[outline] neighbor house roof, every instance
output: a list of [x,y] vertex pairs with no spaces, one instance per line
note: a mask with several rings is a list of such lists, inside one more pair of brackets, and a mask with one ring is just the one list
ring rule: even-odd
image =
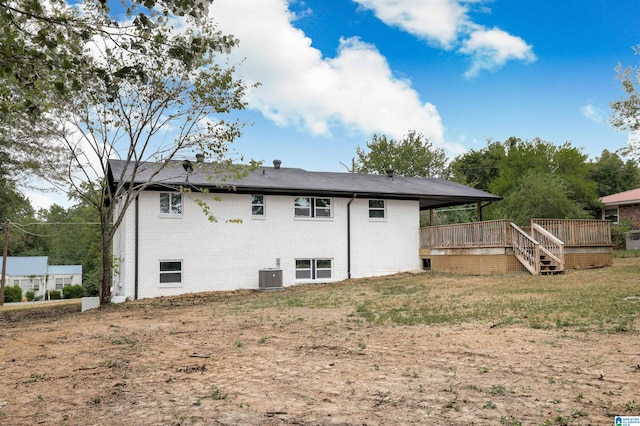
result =
[[601,198],[601,201],[606,205],[610,205],[633,204],[640,203],[640,187],[635,189],[626,191],[606,196]]
[[49,275],[82,275],[82,265],[50,265],[48,271]]
[[171,161],[164,163],[142,163],[132,180],[132,163],[126,171],[127,162],[123,160],[109,160],[109,179],[112,186],[122,181],[134,185],[150,184],[150,189],[174,188],[178,186],[189,187],[195,190],[203,187],[219,192],[232,190],[238,193],[253,193],[283,195],[296,195],[350,197],[420,200],[420,209],[426,209],[479,202],[501,200],[499,196],[439,178],[415,178],[372,174],[333,172],[312,172],[297,168],[271,167],[261,167],[249,171],[244,177],[236,178],[224,173],[219,165],[208,163],[193,163],[193,171],[188,172],[181,161]]
[[[6,276],[43,276],[47,274],[48,256],[15,257],[8,256],[6,263]],[[1,262],[3,258],[0,256],[0,262]],[[0,263],[0,271],[2,268]]]

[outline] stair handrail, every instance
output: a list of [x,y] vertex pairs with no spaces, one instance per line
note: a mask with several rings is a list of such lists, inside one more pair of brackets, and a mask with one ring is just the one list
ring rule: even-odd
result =
[[548,256],[558,264],[560,271],[564,271],[565,267],[564,248],[564,242],[540,225],[532,222],[531,229],[533,238],[540,243],[540,249],[544,254]]
[[514,232],[512,232],[512,246],[516,257],[525,267],[531,273],[535,275],[540,275],[540,244],[514,223],[512,221],[510,224]]

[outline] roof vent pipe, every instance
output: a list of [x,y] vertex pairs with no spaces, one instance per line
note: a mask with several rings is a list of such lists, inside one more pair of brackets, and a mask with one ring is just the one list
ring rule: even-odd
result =
[[200,153],[196,154],[196,159],[197,163],[203,163],[204,161],[204,154]]
[[387,168],[386,171],[386,175],[389,177],[394,177],[394,170],[391,168]]
[[281,163],[282,163],[281,160],[276,159],[274,160],[273,161],[274,169],[280,169]]

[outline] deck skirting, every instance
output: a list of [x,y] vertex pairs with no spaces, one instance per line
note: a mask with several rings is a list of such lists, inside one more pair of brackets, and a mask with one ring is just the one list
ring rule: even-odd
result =
[[[429,269],[433,271],[475,275],[503,275],[512,273],[527,272],[526,268],[516,259],[512,248],[508,247],[477,248],[456,248],[420,249],[420,258],[428,261],[423,263]],[[565,247],[565,259],[566,269],[583,269],[609,266],[613,264],[613,247]]]

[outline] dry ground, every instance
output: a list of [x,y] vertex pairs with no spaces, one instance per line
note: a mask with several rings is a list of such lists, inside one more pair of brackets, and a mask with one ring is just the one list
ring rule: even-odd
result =
[[[80,425],[140,424],[145,425],[404,425],[614,425],[613,415],[640,415],[640,320],[628,325],[625,331],[594,330],[588,327],[534,326],[524,321],[462,320],[444,324],[399,325],[395,322],[369,322],[356,307],[380,285],[395,289],[406,276],[264,292],[241,291],[144,300],[79,314],[76,306],[0,312],[0,424],[13,425],[49,424]],[[445,294],[458,283],[470,281],[472,285],[487,289],[496,278],[433,276],[428,274],[410,278],[414,284],[427,280],[432,296]],[[570,272],[557,282],[602,280],[607,276],[604,270]]]

